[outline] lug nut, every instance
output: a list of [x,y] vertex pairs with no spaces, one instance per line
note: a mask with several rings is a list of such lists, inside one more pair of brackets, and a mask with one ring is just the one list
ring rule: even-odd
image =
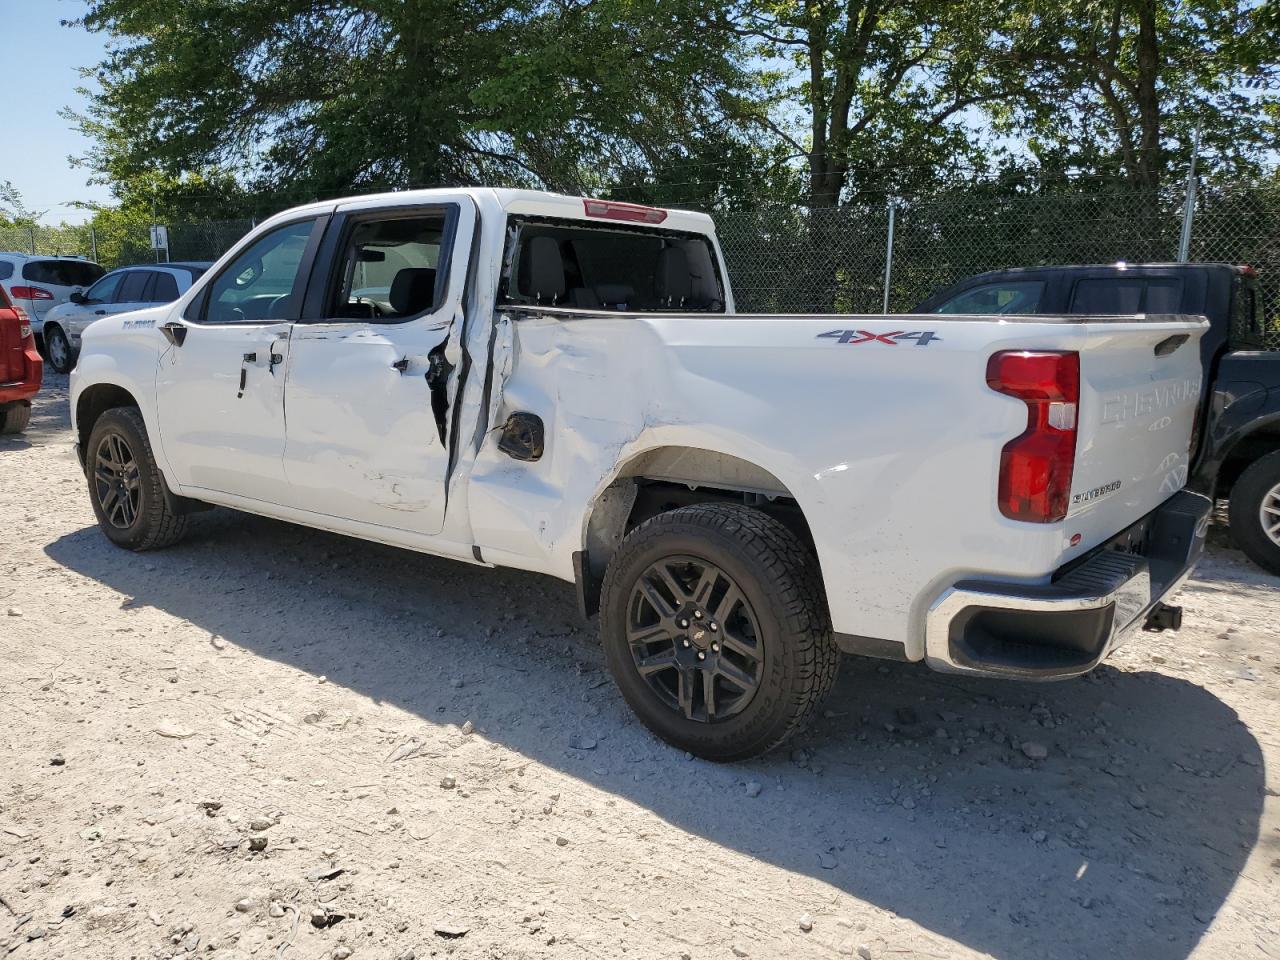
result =
[[706,654],[703,652],[699,651],[697,655],[697,660],[705,660]]
[[714,652],[719,652],[720,646],[716,643],[711,644],[711,650]]
[[709,629],[714,632],[718,630],[718,624],[712,620],[708,625]]
[[678,626],[683,629],[688,628],[690,624],[687,619],[682,619],[678,621]]
[[695,610],[693,615],[695,619],[703,619],[703,612],[699,610]]
[[690,642],[687,638],[683,640],[683,646],[687,648],[690,646]]

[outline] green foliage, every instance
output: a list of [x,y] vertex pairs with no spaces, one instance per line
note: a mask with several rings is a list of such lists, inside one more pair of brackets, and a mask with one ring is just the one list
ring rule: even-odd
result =
[[733,63],[730,37],[699,30],[716,8],[703,0],[616,0],[500,3],[489,0],[185,0],[91,0],[84,25],[119,40],[93,75],[102,89],[78,123],[96,144],[87,162],[112,183],[134,184],[155,173],[171,182],[191,170],[220,170],[252,190],[286,203],[351,191],[486,182],[587,191],[697,154],[749,150],[747,142],[726,122],[722,101],[750,85],[751,76]]
[[1253,178],[1275,158],[1269,154],[1280,145],[1280,116],[1275,99],[1259,102],[1240,91],[1244,74],[1275,73],[1279,34],[1274,11],[1266,4],[1239,4],[1222,0],[1185,0],[1176,4],[1145,0],[1017,0],[992,38],[996,56],[1010,67],[1006,95],[991,111],[999,130],[1025,138],[1035,159],[1045,168],[1073,171],[1143,189],[1155,189],[1171,175],[1184,173],[1197,124],[1202,127],[1201,156],[1210,159],[1201,169],[1220,179]]
[[524,185],[658,203],[741,210],[767,203],[882,204],[886,195],[923,196],[962,186],[1001,197],[1121,185],[1152,192],[1184,173],[1196,124],[1202,125],[1201,170],[1216,180],[1258,176],[1280,146],[1280,107],[1275,99],[1242,94],[1240,76],[1273,74],[1280,24],[1274,3],[1195,0],[681,0],[188,0],[88,0],[83,26],[114,38],[105,61],[86,72],[100,90],[76,122],[94,144],[84,162],[114,189],[126,216],[167,220],[238,217],[352,192],[452,184]]

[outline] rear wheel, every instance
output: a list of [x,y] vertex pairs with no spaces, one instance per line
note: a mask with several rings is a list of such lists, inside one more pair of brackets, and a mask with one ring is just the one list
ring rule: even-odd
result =
[[782,524],[760,511],[728,503],[683,507],[650,519],[629,534],[611,560],[601,592],[601,630],[608,665],[623,695],[644,724],[668,743],[710,760],[729,761],[751,758],[777,746],[804,723],[833,685],[839,661],[815,559],[798,538]]
[[1233,540],[1255,563],[1274,574],[1280,575],[1280,450],[1259,458],[1243,472],[1233,485],[1230,500],[1230,527]]
[[67,374],[75,367],[76,353],[64,331],[57,325],[51,327],[47,326],[44,334],[46,347],[50,365],[55,371],[61,374]]
[[165,496],[162,476],[156,463],[141,414],[135,407],[121,407],[108,410],[94,424],[86,450],[86,470],[91,501],[100,529],[113,543],[130,550],[141,551],[166,547],[178,541],[186,531],[188,516],[172,512]]
[[15,401],[6,405],[0,406],[0,435],[11,435],[23,432],[29,424],[31,413],[31,401]]

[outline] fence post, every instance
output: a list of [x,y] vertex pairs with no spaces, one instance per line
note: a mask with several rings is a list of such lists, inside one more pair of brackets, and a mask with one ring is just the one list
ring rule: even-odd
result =
[[1198,123],[1194,132],[1191,157],[1186,187],[1186,192],[1178,254],[1178,262],[1187,262],[1189,258],[1189,250],[1192,233],[1196,192],[1196,181],[1195,172],[1201,129]]
[[29,237],[30,253],[33,257],[36,253],[36,245],[35,226],[33,225],[29,227]]
[[96,228],[91,225],[90,228],[90,234],[92,258],[94,262],[98,262],[98,250],[96,238]]
[[886,264],[884,278],[883,305],[882,313],[889,314],[890,287],[892,272],[896,206],[894,198],[890,197],[887,204],[888,216],[888,221],[886,255]]

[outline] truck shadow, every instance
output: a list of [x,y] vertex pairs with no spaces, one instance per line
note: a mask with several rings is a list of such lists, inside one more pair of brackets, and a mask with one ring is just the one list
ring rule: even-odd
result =
[[[787,870],[806,874],[977,951],[1000,957],[1184,957],[1192,951],[1232,887],[1258,837],[1264,786],[1260,748],[1234,711],[1199,686],[1159,673],[1101,669],[1085,679],[1042,687],[935,675],[916,665],[849,660],[821,719],[787,747],[755,762],[727,767],[689,760],[656,741],[632,718],[606,676],[593,628],[579,625],[570,585],[514,571],[489,571],[257,518],[217,511],[201,517],[189,541],[165,553],[139,556],[115,550],[91,527],[66,536],[46,548],[52,559],[125,595],[129,606],[154,606],[254,652],[412,712],[430,725],[472,720],[489,739],[641,806],[682,830]],[[1020,747],[1027,741],[1047,747],[1048,759],[1032,763]],[[573,749],[569,742],[586,736],[599,743],[592,750]],[[763,787],[759,797],[747,796],[750,781]]]

